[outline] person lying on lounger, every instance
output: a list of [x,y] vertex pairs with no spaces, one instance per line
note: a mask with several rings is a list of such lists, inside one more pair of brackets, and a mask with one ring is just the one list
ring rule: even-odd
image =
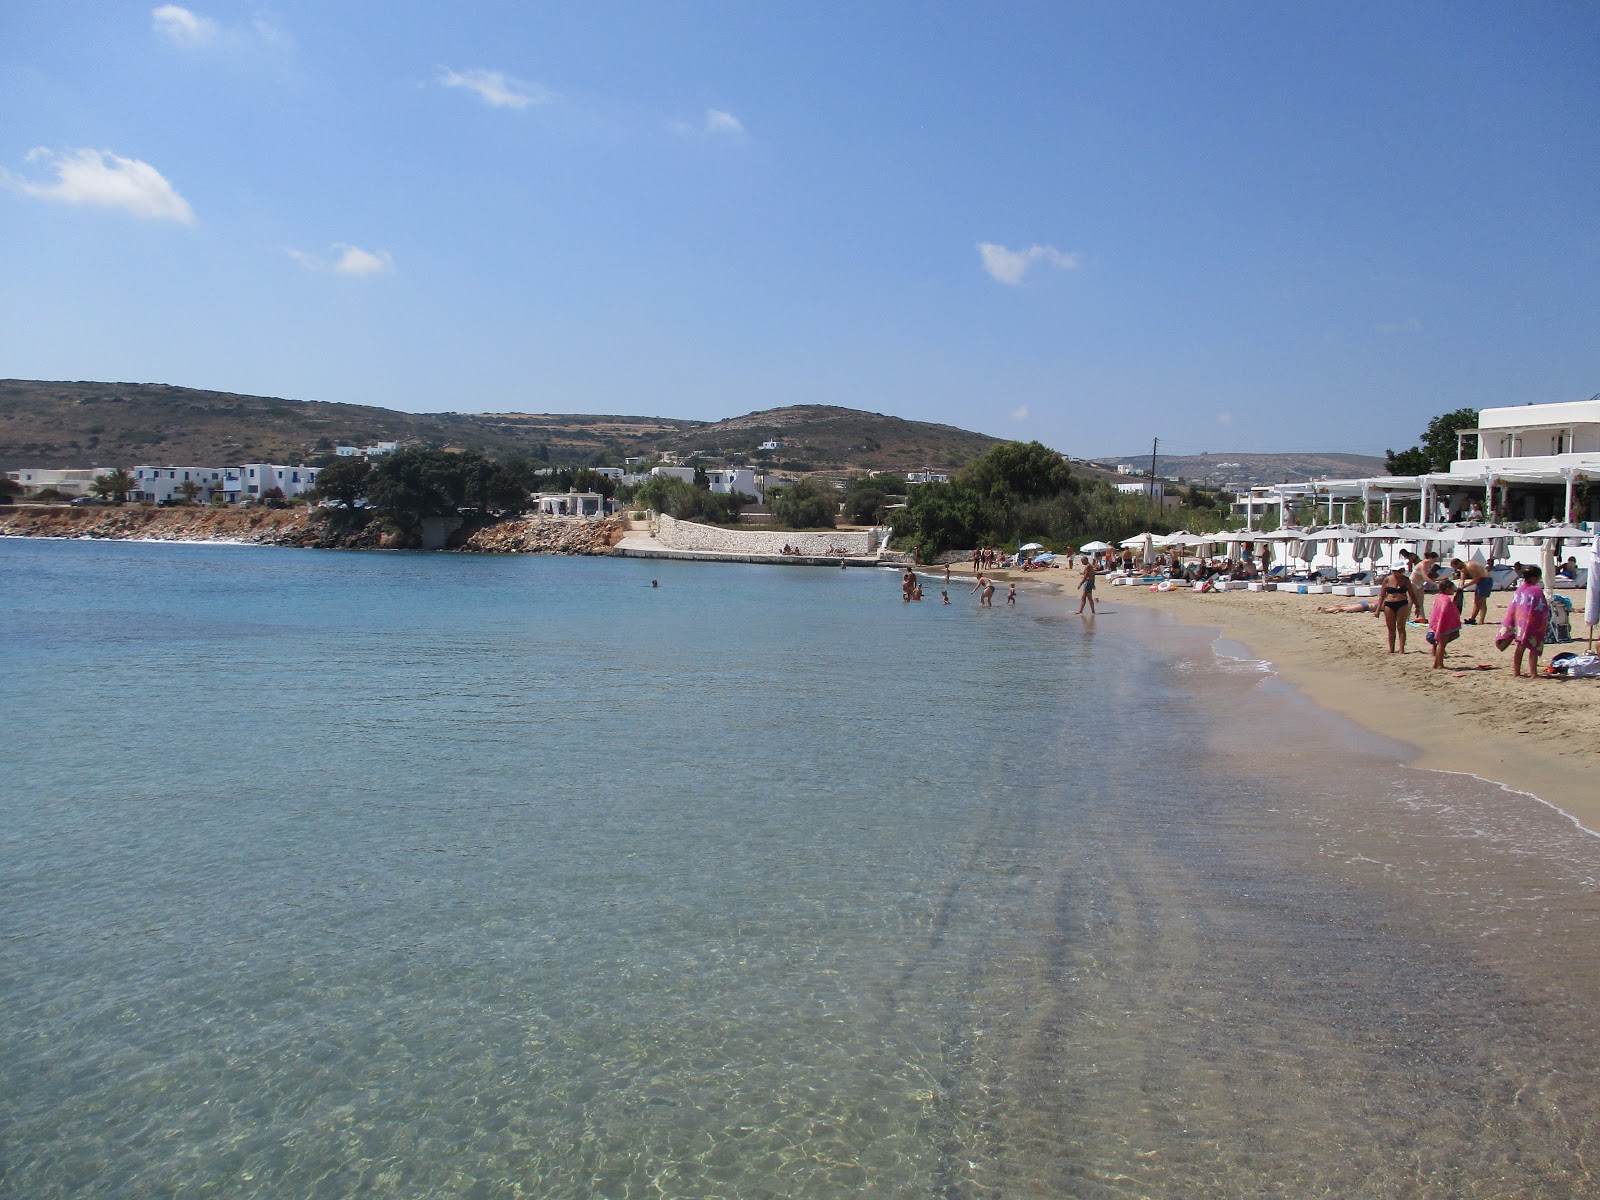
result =
[[1346,604],[1329,606],[1319,606],[1318,611],[1324,613],[1344,614],[1361,613],[1370,613],[1373,609],[1370,601],[1360,600]]

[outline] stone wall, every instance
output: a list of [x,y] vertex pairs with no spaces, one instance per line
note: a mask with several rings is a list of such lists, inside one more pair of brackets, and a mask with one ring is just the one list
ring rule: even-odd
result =
[[739,554],[759,554],[780,555],[786,544],[799,550],[802,555],[822,557],[871,557],[877,554],[878,538],[869,531],[830,531],[782,532],[747,529],[734,530],[684,521],[662,514],[659,518],[657,542],[668,549]]

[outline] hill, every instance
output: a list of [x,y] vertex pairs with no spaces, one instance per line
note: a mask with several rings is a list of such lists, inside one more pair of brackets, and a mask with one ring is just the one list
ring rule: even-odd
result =
[[[1158,455],[1156,461],[1157,476],[1217,487],[1241,488],[1253,485],[1321,479],[1348,479],[1385,475],[1385,460],[1381,457],[1333,452],[1321,453],[1220,453],[1180,456]],[[1130,465],[1140,475],[1149,471],[1151,457],[1147,454],[1095,459],[1098,463]]]
[[0,469],[131,465],[137,462],[231,465],[249,461],[297,461],[332,450],[338,442],[363,445],[378,441],[416,442],[478,452],[494,458],[538,454],[542,445],[553,461],[583,460],[701,424],[697,422],[643,417],[434,414],[410,414],[376,407],[253,396],[151,384],[0,380]]
[[[154,384],[26,381],[0,379],[0,469],[120,466],[148,463],[230,465],[251,461],[295,462],[331,452],[337,443],[364,445],[379,441],[413,442],[480,453],[492,458],[532,456],[558,463],[621,463],[624,456],[650,456],[663,451],[761,461],[795,470],[952,468],[964,464],[996,442],[992,437],[950,427],[824,405],[806,405],[763,411],[714,423],[661,417],[527,414],[405,413],[376,407],[244,395]],[[781,441],[782,449],[757,455],[763,441]]]
[[[1000,439],[946,425],[929,423],[827,405],[801,405],[756,412],[664,436],[656,441],[657,448],[684,456],[699,453],[743,461],[765,461],[797,471],[812,469],[910,470],[919,468],[954,469],[979,456]],[[782,444],[780,450],[763,452],[758,447],[773,440]]]

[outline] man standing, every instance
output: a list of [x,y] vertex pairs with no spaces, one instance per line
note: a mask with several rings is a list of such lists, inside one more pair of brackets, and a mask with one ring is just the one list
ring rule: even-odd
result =
[[1081,559],[1082,571],[1079,586],[1082,596],[1078,613],[1082,615],[1086,603],[1092,616],[1097,614],[1094,597],[1095,581],[1097,572],[1090,558],[1085,556]]
[[1470,586],[1473,596],[1473,610],[1463,623],[1469,625],[1488,623],[1488,598],[1494,587],[1489,569],[1484,563],[1474,560],[1463,562],[1456,560],[1451,564],[1456,567],[1461,577],[1463,594]]

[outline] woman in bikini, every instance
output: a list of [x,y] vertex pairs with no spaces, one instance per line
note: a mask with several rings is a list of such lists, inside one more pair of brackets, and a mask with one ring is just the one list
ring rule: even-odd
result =
[[1420,612],[1422,604],[1416,588],[1402,568],[1394,567],[1381,580],[1380,605],[1375,608],[1374,616],[1382,615],[1387,629],[1389,653],[1396,653],[1397,640],[1399,653],[1405,653],[1407,617],[1414,603]]

